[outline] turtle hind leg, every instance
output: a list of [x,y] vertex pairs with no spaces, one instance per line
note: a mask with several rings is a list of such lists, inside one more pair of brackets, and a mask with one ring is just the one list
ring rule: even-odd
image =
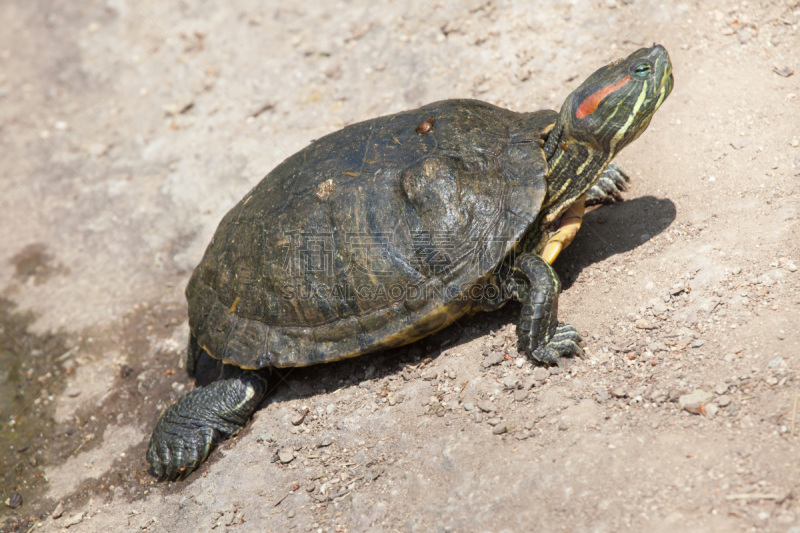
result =
[[168,408],[159,419],[151,437],[146,457],[158,477],[171,480],[185,477],[195,469],[205,460],[218,442],[238,432],[247,422],[267,392],[267,381],[260,373],[240,370],[236,372],[229,372],[230,376],[188,393]]
[[586,192],[586,206],[612,203],[622,199],[621,194],[627,187],[630,180],[629,176],[616,164],[612,162],[605,169],[596,183]]
[[519,343],[524,351],[540,362],[562,366],[562,357],[573,354],[583,356],[584,352],[579,345],[582,339],[575,328],[570,325],[558,325],[557,316],[557,301],[560,288],[560,281],[549,263],[535,253],[526,253],[519,256],[511,267],[509,283],[511,294],[522,303],[522,311],[517,330]]

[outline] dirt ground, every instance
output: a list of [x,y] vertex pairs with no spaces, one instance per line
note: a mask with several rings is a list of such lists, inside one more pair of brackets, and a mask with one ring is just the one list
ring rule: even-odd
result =
[[[654,0],[323,2],[96,0],[77,2],[10,0],[0,3],[0,233],[0,459],[0,499],[19,506],[0,505],[0,530],[4,531],[483,531],[755,531],[800,532],[800,328],[800,71],[800,2],[793,0],[663,2]],[[350,123],[448,98],[477,98],[517,110],[558,109],[568,93],[597,67],[655,41],[670,50],[676,87],[645,133],[616,160],[633,176],[625,201],[590,212],[575,243],[556,261],[564,285],[559,317],[584,332],[587,360],[569,360],[565,371],[534,366],[514,351],[517,305],[459,322],[434,337],[397,351],[283,374],[283,382],[240,435],[226,442],[184,483],[158,483],[143,456],[158,412],[194,386],[180,366],[188,332],[183,288],[223,214],[275,165],[313,140]]]

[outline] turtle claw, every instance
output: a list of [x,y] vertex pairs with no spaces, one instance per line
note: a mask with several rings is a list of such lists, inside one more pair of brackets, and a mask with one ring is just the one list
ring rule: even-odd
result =
[[621,192],[627,189],[630,178],[618,165],[612,162],[606,168],[596,183],[587,191],[585,205],[587,206],[612,203],[622,199]]
[[564,365],[563,358],[570,355],[576,355],[582,358],[586,357],[585,353],[579,344],[582,340],[576,329],[570,325],[557,326],[555,333],[547,343],[532,352],[532,356],[538,361],[549,364],[557,364],[560,368],[564,369]]

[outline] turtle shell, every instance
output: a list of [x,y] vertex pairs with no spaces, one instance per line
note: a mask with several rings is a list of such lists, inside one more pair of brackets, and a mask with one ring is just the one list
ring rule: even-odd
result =
[[361,122],[321,138],[277,166],[224,217],[186,289],[191,333],[211,356],[243,368],[303,366],[351,357],[388,347],[409,343],[447,326],[462,315],[476,309],[489,276],[534,224],[545,195],[547,165],[541,146],[542,133],[555,122],[556,112],[517,113],[475,100],[447,100],[413,110]]

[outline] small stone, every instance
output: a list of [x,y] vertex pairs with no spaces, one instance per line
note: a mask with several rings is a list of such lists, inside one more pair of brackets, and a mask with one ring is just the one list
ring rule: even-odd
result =
[[715,386],[714,392],[718,395],[723,395],[728,391],[729,387],[729,385],[725,383],[720,383]]
[[505,424],[499,424],[494,427],[494,428],[492,432],[494,435],[498,435],[502,434],[507,433],[508,429],[507,425]]
[[306,411],[302,413],[297,413],[291,420],[292,425],[297,426],[301,425],[305,420],[306,416],[308,412]]
[[496,352],[492,352],[482,361],[481,366],[484,368],[488,368],[501,363],[505,360],[503,354]]
[[780,367],[783,363],[784,361],[782,357],[776,357],[767,364],[768,368],[776,368]]
[[663,299],[655,298],[648,301],[654,315],[659,316],[666,312],[667,310],[666,304],[664,303]]
[[438,374],[436,370],[432,369],[428,369],[421,374],[422,379],[426,381],[430,381],[435,380],[438,376]]
[[623,398],[627,396],[627,392],[623,387],[619,386],[609,391],[611,395],[615,397],[616,398]]
[[704,345],[707,342],[703,339],[697,339],[691,343],[691,347],[694,348],[698,348]]
[[495,407],[491,402],[487,401],[481,401],[476,404],[479,409],[484,412],[488,413],[496,411]]
[[514,392],[514,400],[518,402],[520,402],[525,401],[528,397],[530,393],[528,389],[521,389]]
[[322,440],[319,444],[318,447],[326,447],[330,446],[333,442],[333,440],[331,436],[324,436]]
[[335,409],[335,405],[331,403],[326,406],[326,414],[330,415],[334,413]]
[[503,379],[503,386],[507,389],[516,389],[519,384],[519,380],[513,376],[509,376]]
[[288,448],[279,449],[278,456],[281,463],[286,464],[290,463],[294,458],[294,453],[292,449]]
[[713,403],[710,403],[705,406],[705,416],[708,418],[714,418],[719,410],[719,407]]
[[772,376],[765,380],[768,385],[773,386],[777,385],[779,380],[776,377]]
[[730,397],[726,395],[722,395],[717,398],[717,402],[716,402],[719,406],[720,407],[726,407],[731,404],[731,399]]
[[657,328],[656,327],[656,326],[650,324],[647,320],[643,319],[639,319],[634,322],[635,328],[648,330]]
[[296,513],[294,509],[288,511],[286,516],[287,516],[288,519],[291,519],[295,517]]
[[64,510],[62,502],[59,502],[56,507],[51,514],[52,519],[57,519],[61,517],[63,514]]
[[72,526],[76,525],[82,522],[84,518],[84,514],[82,513],[78,513],[67,519],[63,525],[63,527],[68,528]]
[[691,393],[682,395],[679,399],[679,403],[680,407],[694,414],[701,414],[704,405],[711,401],[713,397],[713,393],[701,389],[697,389]]
[[533,377],[535,381],[542,382],[548,378],[550,374],[546,368],[542,367],[536,367],[533,372]]
[[740,44],[745,44],[753,38],[752,31],[748,28],[740,28],[737,33],[737,37]]
[[392,406],[396,405],[397,401],[395,397],[392,397],[388,398],[388,403],[391,407]]
[[567,431],[569,428],[568,424],[564,421],[563,420],[558,422],[558,430],[561,431]]
[[95,157],[99,157],[105,154],[109,149],[108,145],[101,143],[92,143],[87,148],[87,152],[91,155]]
[[562,373],[562,369],[558,366],[551,366],[549,369],[549,374],[553,376],[559,375]]
[[494,417],[487,420],[487,424],[488,424],[493,427],[498,425],[501,421],[499,418],[496,418]]

